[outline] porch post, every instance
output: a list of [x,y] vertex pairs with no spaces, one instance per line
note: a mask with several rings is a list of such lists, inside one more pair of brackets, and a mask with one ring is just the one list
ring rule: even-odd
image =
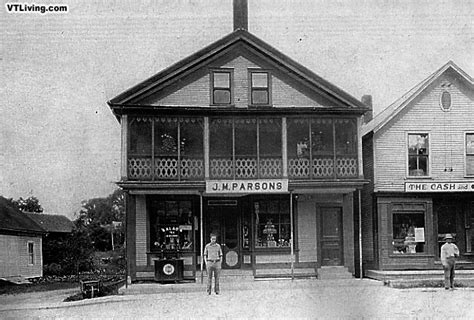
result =
[[291,239],[290,239],[291,259],[291,279],[294,280],[294,233],[293,228],[294,230],[293,219],[293,191],[290,191],[290,235]]
[[362,257],[363,259],[362,248],[362,219],[361,200],[361,191],[362,190],[358,189],[358,205],[359,225],[359,259],[360,277],[361,281],[363,278],[363,272],[362,268],[363,264]]
[[127,180],[128,176],[127,171],[127,161],[128,153],[127,155],[128,147],[128,115],[124,114],[126,115],[122,115],[121,122],[121,180],[123,181]]
[[200,252],[201,260],[200,264],[201,274],[201,285],[203,282],[203,257],[204,259],[203,254],[204,250],[203,243],[204,239],[203,238],[203,195],[201,191],[200,193]]

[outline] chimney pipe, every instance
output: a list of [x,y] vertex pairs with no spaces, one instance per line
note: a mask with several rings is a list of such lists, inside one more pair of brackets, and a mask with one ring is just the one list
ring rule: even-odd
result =
[[248,30],[248,7],[247,0],[233,0],[233,13],[234,31],[239,29]]
[[361,102],[367,106],[370,110],[367,111],[363,116],[364,123],[367,123],[372,120],[373,116],[373,111],[372,96],[370,95],[365,95],[361,97]]

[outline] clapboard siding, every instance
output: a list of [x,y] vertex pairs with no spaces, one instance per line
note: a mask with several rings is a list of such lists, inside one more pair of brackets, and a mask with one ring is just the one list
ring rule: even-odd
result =
[[136,198],[136,251],[136,266],[147,266],[147,216],[146,199],[144,195],[137,195]]
[[[20,276],[27,278],[41,277],[43,275],[42,271],[43,267],[42,256],[42,237],[26,236],[4,235],[0,235],[0,277],[13,277]],[[34,243],[34,263],[29,265],[28,243],[30,242]]]
[[299,258],[299,262],[317,262],[316,218],[316,207],[314,202],[298,202],[298,238]]
[[[465,131],[474,131],[474,97],[461,84],[446,75],[439,79],[421,95],[409,105],[387,125],[374,135],[374,141],[376,153],[375,158],[375,191],[391,191],[400,192],[404,190],[404,184],[407,174],[407,132],[430,133],[430,144],[431,178],[441,181],[462,181],[465,176],[465,148],[464,143]],[[440,96],[444,89],[442,85],[450,82],[449,92],[452,96],[452,109],[447,112],[441,110],[439,102]],[[453,168],[452,172],[444,169]]]
[[[202,76],[197,79],[192,81],[186,80],[181,81],[186,85],[176,89],[164,97],[160,98],[151,98],[145,103],[158,106],[209,106],[211,102],[210,99],[210,82],[209,67],[205,67],[191,76],[198,74]],[[247,107],[249,104],[249,87],[248,70],[254,68],[260,68],[268,70],[267,66],[257,64],[242,56],[240,56],[230,61],[222,64],[217,67],[224,68],[231,68],[234,72],[234,103],[236,107]],[[272,73],[272,103],[274,107],[295,106],[318,106],[320,104],[306,95],[293,84],[291,85]]]

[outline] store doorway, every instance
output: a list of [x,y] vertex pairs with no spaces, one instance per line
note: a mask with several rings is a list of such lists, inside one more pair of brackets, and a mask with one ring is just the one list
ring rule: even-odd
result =
[[241,267],[241,258],[240,227],[240,208],[238,200],[224,200],[207,200],[206,221],[206,235],[208,239],[211,233],[217,234],[217,242],[221,245],[223,253],[222,268],[225,269],[237,269]]
[[320,231],[319,229],[320,238],[321,266],[338,266],[343,265],[343,235],[342,212],[342,207],[320,207]]

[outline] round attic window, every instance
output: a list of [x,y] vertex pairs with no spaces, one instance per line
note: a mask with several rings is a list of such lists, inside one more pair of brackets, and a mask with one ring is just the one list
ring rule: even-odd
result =
[[447,91],[443,91],[440,98],[440,105],[443,111],[449,111],[452,105],[452,103],[451,94]]

